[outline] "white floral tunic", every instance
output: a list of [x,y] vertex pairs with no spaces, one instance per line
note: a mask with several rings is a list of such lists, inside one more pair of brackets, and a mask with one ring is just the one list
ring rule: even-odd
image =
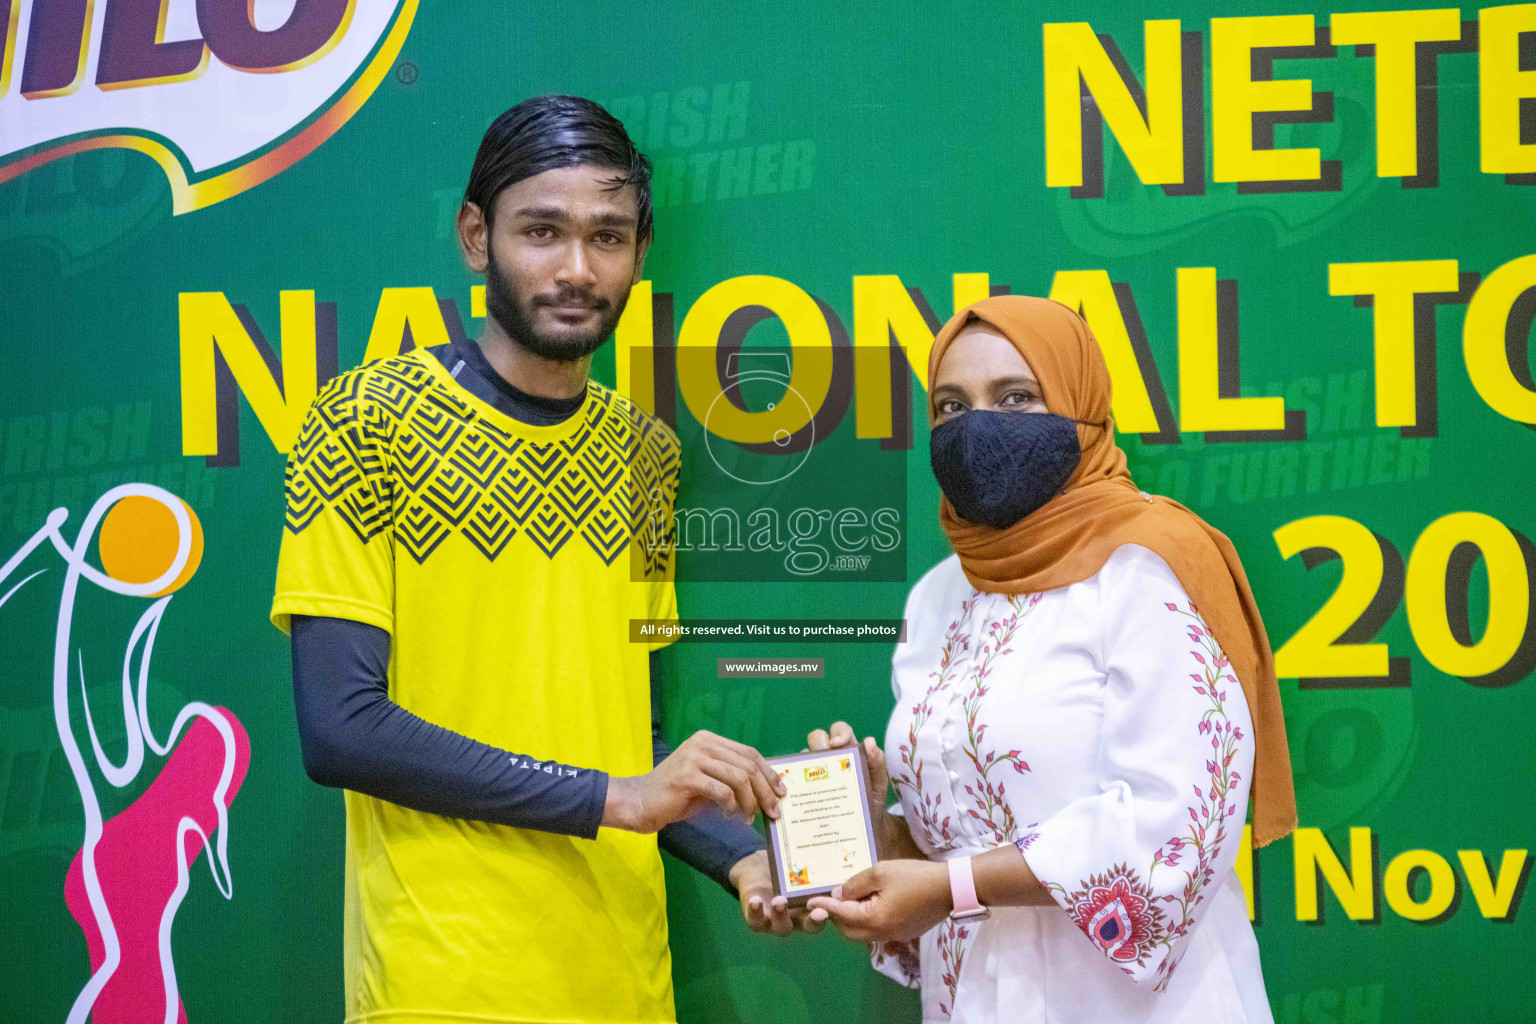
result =
[[1093,578],[1057,590],[1015,597],[975,591],[953,555],[920,579],[907,601],[908,641],[896,648],[893,683],[897,702],[886,737],[886,753],[903,812],[919,847],[935,861],[1015,844],[1058,905],[994,908],[986,921],[944,922],[915,943],[875,948],[875,967],[908,985],[922,984],[924,1021],[981,1024],[1024,1022],[1271,1022],[1245,897],[1233,870],[1242,836],[1254,755],[1247,703],[1225,657],[1166,562],[1145,547],[1120,547]]

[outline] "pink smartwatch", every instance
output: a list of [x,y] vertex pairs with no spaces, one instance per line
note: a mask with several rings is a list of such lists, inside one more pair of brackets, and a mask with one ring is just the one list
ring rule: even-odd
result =
[[976,918],[983,918],[989,916],[989,909],[980,905],[976,892],[970,855],[951,859],[947,862],[949,874],[953,908],[950,917],[957,920]]

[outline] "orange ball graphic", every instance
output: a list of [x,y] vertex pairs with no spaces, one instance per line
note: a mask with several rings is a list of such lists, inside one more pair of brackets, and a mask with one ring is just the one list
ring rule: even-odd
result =
[[[160,578],[173,564],[180,540],[176,519],[170,508],[154,498],[138,495],[131,495],[116,502],[103,519],[98,538],[102,566],[108,576],[125,583],[144,584]],[[192,537],[187,561],[176,578],[166,587],[150,596],[159,597],[174,592],[185,584],[197,571],[203,554],[204,538],[200,521],[189,505],[182,501],[191,525]]]

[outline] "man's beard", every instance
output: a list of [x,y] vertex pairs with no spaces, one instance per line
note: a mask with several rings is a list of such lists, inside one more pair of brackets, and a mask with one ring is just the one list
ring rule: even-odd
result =
[[[486,272],[486,311],[515,343],[541,358],[572,363],[596,352],[612,334],[627,303],[628,289],[616,304],[586,291],[565,288],[552,295],[539,295],[525,301],[500,269],[493,251],[489,250]],[[533,319],[538,306],[589,303],[600,315],[599,323],[589,335],[572,337],[551,337],[538,331]]]

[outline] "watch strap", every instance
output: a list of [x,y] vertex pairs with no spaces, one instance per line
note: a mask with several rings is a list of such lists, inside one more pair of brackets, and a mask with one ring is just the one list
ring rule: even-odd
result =
[[989,911],[979,903],[976,892],[972,865],[970,856],[952,858],[947,862],[953,907],[950,918],[963,919],[986,915]]

